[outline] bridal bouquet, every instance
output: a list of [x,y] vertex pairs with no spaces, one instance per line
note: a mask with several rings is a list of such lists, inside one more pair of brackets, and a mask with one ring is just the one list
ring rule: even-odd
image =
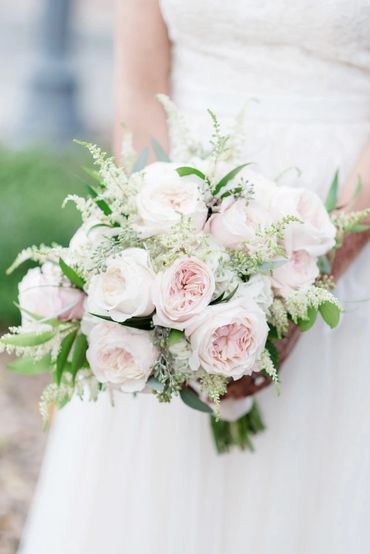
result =
[[0,339],[2,349],[21,357],[8,365],[15,371],[30,373],[50,371],[52,381],[43,392],[40,404],[42,414],[46,422],[52,406],[62,407],[75,395],[95,399],[102,393],[153,393],[161,403],[178,397],[190,407],[210,414],[217,449],[225,452],[232,444],[251,447],[250,436],[264,428],[254,396],[236,399],[227,393],[231,383],[247,376],[256,383],[267,379],[279,386],[279,343],[292,324],[307,332],[319,314],[330,327],[335,327],[340,320],[341,306],[331,291],[330,261],[345,232],[364,230],[360,223],[369,211],[340,215],[335,212],[338,178],[333,179],[326,206],[315,193],[304,188],[281,186],[255,171],[249,163],[241,163],[239,151],[242,141],[239,133],[224,135],[214,114],[209,112],[213,127],[208,148],[196,141],[186,129],[184,119],[167,98],[161,97],[168,112],[174,147],[171,162],[156,140],[151,143],[159,161],[146,165],[148,149],[137,157],[127,132],[123,144],[123,166],[119,167],[95,145],[87,144],[97,169],[90,172],[95,186],[88,185],[88,197],[70,196],[65,200],[74,202],[81,213],[83,223],[66,248],[58,245],[31,247],[20,253],[10,271],[28,259],[39,264],[28,271],[20,283],[18,304],[23,322]]

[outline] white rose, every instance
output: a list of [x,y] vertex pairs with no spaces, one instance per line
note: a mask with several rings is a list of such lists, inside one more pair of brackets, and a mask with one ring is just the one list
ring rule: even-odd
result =
[[87,247],[96,247],[101,242],[110,238],[119,232],[119,229],[115,228],[111,228],[102,224],[102,222],[96,218],[91,218],[86,221],[83,224],[75,233],[72,237],[70,241],[69,247],[72,252],[76,252],[80,254],[88,256]]
[[176,329],[183,330],[191,321],[193,317],[203,311],[210,302],[215,289],[215,283],[213,274],[209,267],[200,260],[194,257],[184,257],[178,259],[166,270],[157,274],[154,283],[152,296],[153,302],[156,308],[156,313],[153,318],[154,324]]
[[288,256],[292,251],[304,250],[312,256],[319,256],[324,254],[333,248],[335,244],[336,230],[323,203],[317,194],[307,189],[302,188],[280,187],[275,204],[275,213],[277,218],[287,215],[293,215],[300,219],[302,223],[292,223],[287,226],[285,234],[285,245]]
[[115,321],[122,322],[132,317],[149,315],[155,310],[151,298],[151,288],[154,277],[153,273],[149,266],[148,255],[145,250],[138,248],[130,248],[125,250],[119,256],[107,259],[106,271],[93,277],[91,280],[88,292],[87,306],[88,312],[111,317]]
[[222,202],[218,212],[213,214],[208,220],[205,226],[205,231],[211,234],[215,241],[222,246],[235,249],[240,247],[242,243],[252,241],[255,237],[258,227],[268,223],[268,212],[252,200],[248,201],[242,198],[235,200],[230,196]]
[[300,250],[292,253],[288,261],[279,267],[273,270],[272,275],[272,286],[286,294],[305,288],[313,284],[320,272],[318,267],[316,258],[312,257],[304,250]]
[[268,332],[268,328],[265,315],[255,302],[245,297],[208,307],[198,316],[194,320],[185,332],[190,340],[192,351],[192,355],[189,362],[190,368],[195,371],[201,367],[210,374],[219,374],[237,379],[244,375],[252,373],[256,363],[265,346]]
[[243,283],[239,285],[236,293],[236,297],[246,296],[250,298],[255,301],[260,308],[266,313],[271,305],[273,301],[273,294],[271,284],[271,279],[267,276],[258,274],[251,277],[247,283]]
[[145,168],[143,185],[136,197],[136,203],[138,218],[135,228],[142,237],[168,233],[175,224],[179,222],[182,216],[191,217],[195,230],[201,230],[206,220],[207,214],[207,208],[201,197],[200,189],[196,178],[180,177],[176,171],[176,164],[157,162]]
[[[81,319],[83,314],[84,308],[85,294],[81,291],[67,284],[59,267],[52,263],[48,262],[39,267],[30,269],[19,284],[19,303],[20,307],[33,314],[47,318],[57,318],[63,320]],[[33,320],[31,315],[27,315],[26,311],[22,311],[22,323],[25,324]]]
[[102,322],[93,328],[89,336],[89,345],[86,355],[92,371],[98,380],[103,383],[108,383],[115,386],[124,392],[137,392],[143,390],[150,375],[158,354],[149,332],[135,329],[109,322]]

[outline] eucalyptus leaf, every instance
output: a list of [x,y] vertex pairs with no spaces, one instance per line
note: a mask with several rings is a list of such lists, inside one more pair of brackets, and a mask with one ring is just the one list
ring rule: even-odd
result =
[[55,331],[45,331],[40,333],[30,332],[21,334],[17,334],[5,337],[0,338],[0,343],[13,346],[20,347],[30,347],[37,346],[41,344],[45,343],[52,339],[55,335]]
[[82,290],[85,284],[85,280],[77,274],[75,270],[71,267],[61,258],[59,260],[59,265],[64,274],[71,282],[73,284],[78,288]]
[[244,168],[248,165],[250,165],[249,163],[245,163],[235,168],[225,175],[218,183],[215,188],[212,195],[216,196],[238,173]]
[[180,390],[180,396],[182,400],[185,404],[191,408],[205,413],[212,414],[213,412],[212,408],[202,401],[194,391],[191,388],[187,387]]
[[297,324],[301,331],[305,332],[312,328],[316,321],[317,317],[317,310],[311,306],[311,307],[308,308],[307,313],[307,318],[298,320]]
[[184,166],[176,169],[176,170],[180,177],[188,176],[190,175],[194,175],[198,177],[203,180],[207,179],[206,178],[206,176],[204,173],[197,169],[192,167]]
[[138,172],[144,169],[147,164],[149,157],[149,149],[150,148],[146,147],[140,153],[138,157],[133,166],[132,173]]
[[288,261],[287,259],[283,259],[281,260],[272,260],[266,261],[258,265],[257,270],[259,272],[264,273],[268,273],[286,264]]
[[83,334],[79,334],[76,339],[72,355],[72,362],[71,371],[74,378],[78,371],[78,370],[82,368],[85,362],[86,358],[86,353],[88,346],[87,337]]
[[62,375],[66,365],[67,360],[73,344],[77,335],[77,329],[69,334],[62,340],[60,349],[57,357],[56,366],[56,380],[57,384],[60,384]]
[[36,375],[44,373],[50,371],[52,365],[51,358],[50,354],[46,354],[41,360],[36,361],[30,357],[25,357],[19,358],[7,364],[7,368],[12,371],[16,373],[27,375]]
[[266,344],[266,348],[270,355],[270,357],[273,363],[274,367],[278,370],[280,366],[280,358],[279,353],[276,347],[271,341],[272,340],[267,340]]
[[339,323],[341,310],[337,305],[330,301],[326,301],[319,305],[319,310],[321,315],[324,320],[331,328],[335,328]]
[[335,174],[332,182],[325,202],[325,206],[328,212],[335,210],[337,204],[337,200],[339,183],[339,171],[337,170]]
[[327,256],[320,256],[318,260],[318,264],[320,272],[320,273],[325,274],[330,274],[332,269],[331,266],[331,264]]
[[170,162],[170,158],[169,157],[161,145],[155,138],[151,138],[151,145],[158,161],[166,162]]
[[159,383],[161,382],[153,376],[150,376],[146,384],[149,388],[158,392],[162,392],[164,389],[164,385],[163,383]]

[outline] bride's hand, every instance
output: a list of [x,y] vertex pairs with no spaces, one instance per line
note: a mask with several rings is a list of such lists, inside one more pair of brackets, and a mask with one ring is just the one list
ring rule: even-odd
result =
[[[266,376],[259,373],[255,373],[250,376],[245,376],[240,379],[229,384],[226,398],[240,399],[244,397],[252,395],[261,390],[270,384],[271,384],[271,379]],[[284,339],[275,342],[275,344],[279,353],[279,359],[281,364],[285,361],[294,347],[298,340],[300,335],[300,329],[292,324],[289,327],[288,333]]]

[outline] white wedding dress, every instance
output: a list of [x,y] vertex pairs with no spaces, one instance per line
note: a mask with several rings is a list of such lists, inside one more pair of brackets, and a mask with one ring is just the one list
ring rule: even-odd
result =
[[[370,546],[370,302],[352,302],[370,298],[370,249],[365,250],[337,289],[347,311],[340,327],[333,332],[319,324],[303,337],[282,371],[282,395],[277,398],[272,387],[259,395],[267,430],[255,439],[256,453],[236,451],[225,456],[215,454],[207,417],[176,402],[160,406],[153,397],[119,396],[114,409],[104,397],[97,404],[75,401],[60,413],[53,427],[33,507],[23,541],[22,554],[369,554]],[[173,45],[172,98],[188,115],[190,124],[204,135],[208,126],[207,107],[217,112],[226,125],[245,103],[245,160],[257,162],[261,171],[273,177],[290,167],[297,167],[303,172],[298,182],[310,186],[324,196],[337,167],[344,181],[370,134],[370,0],[181,0],[162,0],[161,5]]]

